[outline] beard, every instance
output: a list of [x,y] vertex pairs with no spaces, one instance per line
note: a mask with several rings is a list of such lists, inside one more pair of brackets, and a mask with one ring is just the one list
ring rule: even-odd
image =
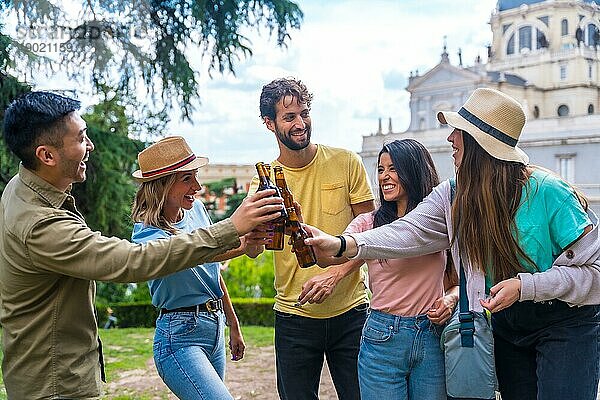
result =
[[288,149],[296,151],[301,150],[305,148],[310,144],[311,130],[311,126],[306,126],[305,130],[306,134],[306,138],[300,142],[294,141],[293,137],[290,131],[288,134],[281,132],[275,125],[275,132],[277,137],[281,143],[285,145]]
[[80,165],[82,160],[76,160],[67,158],[63,151],[60,156],[63,158],[63,163],[61,167],[61,171],[64,177],[71,178],[72,182],[84,182],[86,179],[86,169],[82,169]]

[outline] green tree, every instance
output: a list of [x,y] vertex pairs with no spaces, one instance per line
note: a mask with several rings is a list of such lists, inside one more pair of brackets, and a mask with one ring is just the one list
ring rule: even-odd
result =
[[[31,87],[27,84],[20,82],[14,77],[4,72],[9,68],[14,65],[9,49],[13,42],[11,38],[0,33],[0,121],[4,120],[4,112],[10,102],[18,96],[31,90]],[[8,149],[5,144],[3,138],[0,141],[0,194],[8,182],[16,174],[18,167],[18,162],[16,158]],[[3,26],[0,22],[0,31]],[[0,125],[0,133],[3,131]]]
[[[13,77],[0,72],[0,117],[2,121],[4,118],[4,111],[10,102],[21,94],[31,90],[30,86],[22,83]],[[3,138],[0,141],[0,194],[3,190],[8,182],[18,171],[18,162],[16,158],[8,149],[5,144]],[[0,133],[2,132],[2,128],[0,126]]]
[[[16,31],[10,35],[17,39],[7,48],[13,58],[22,58],[32,53],[26,50],[40,50],[40,43],[49,43],[58,55],[58,59],[37,57],[38,64],[31,71],[39,74],[39,66],[45,66],[47,72],[60,68],[71,77],[94,83],[96,88],[107,83],[136,98],[139,87],[145,87],[147,92],[140,97],[145,98],[149,92],[151,102],[161,103],[167,110],[178,104],[184,118],[189,118],[193,108],[192,102],[199,97],[198,77],[202,69],[211,76],[214,71],[235,73],[235,62],[252,55],[251,42],[245,34],[263,29],[276,37],[277,45],[284,46],[290,38],[289,30],[299,28],[304,14],[294,2],[287,0],[131,0],[80,0],[76,11],[67,12],[63,3],[46,0],[2,0],[0,4],[7,17],[16,16],[18,23]],[[200,67],[196,67],[198,59],[190,61],[190,54],[200,55]],[[22,68],[25,62],[17,63]]]

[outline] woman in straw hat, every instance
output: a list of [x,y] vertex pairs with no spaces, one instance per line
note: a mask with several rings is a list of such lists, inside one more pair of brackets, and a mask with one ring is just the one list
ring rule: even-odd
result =
[[[153,305],[159,309],[153,348],[155,364],[160,376],[171,390],[181,399],[233,399],[223,382],[225,371],[225,351],[223,333],[226,320],[230,328],[230,348],[233,361],[243,358],[245,346],[240,327],[224,282],[220,274],[220,261],[245,253],[245,241],[242,237],[242,247],[223,254],[212,262],[202,264],[174,274],[148,282]],[[182,137],[167,137],[150,146],[138,155],[140,169],[132,174],[140,183],[133,205],[132,217],[135,222],[132,235],[133,242],[142,243],[154,239],[166,238],[178,232],[188,232],[211,224],[209,216],[202,202],[194,198],[201,186],[197,180],[198,169],[208,163],[208,158],[196,157]]]
[[491,312],[498,382],[503,400],[556,399],[596,400],[599,373],[600,293],[600,238],[596,216],[588,210],[586,201],[567,183],[543,169],[529,165],[528,157],[517,145],[526,118],[521,105],[510,97],[493,89],[477,88],[459,111],[438,113],[439,121],[454,128],[448,139],[452,146],[456,172],[455,195],[450,181],[443,182],[414,210],[395,222],[366,232],[334,237],[309,227],[314,237],[306,241],[315,247],[323,263],[338,263],[330,257],[345,247],[344,256],[366,259],[399,258],[431,253],[450,246],[455,266],[462,259],[467,275],[467,294],[471,311],[481,312],[485,308]]

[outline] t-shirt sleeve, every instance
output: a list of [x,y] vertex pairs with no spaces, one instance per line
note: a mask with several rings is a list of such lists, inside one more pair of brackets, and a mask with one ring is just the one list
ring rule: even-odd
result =
[[349,151],[349,174],[350,180],[349,185],[350,191],[349,195],[351,204],[357,204],[366,201],[373,200],[373,195],[369,183],[367,172],[359,156],[355,153]]
[[144,226],[140,223],[136,223],[133,230],[132,235],[132,242],[142,244],[147,242],[151,240],[160,239],[164,239],[169,237],[168,233],[162,230],[155,227],[149,226]]
[[357,233],[366,231],[372,228],[373,222],[373,216],[371,212],[361,214],[354,218],[348,226],[344,231],[345,234]]
[[571,187],[565,182],[556,178],[551,178],[546,180],[545,189],[545,196],[548,213],[550,234],[553,241],[563,250],[570,244],[576,240],[583,234],[585,227],[591,224],[590,220]]

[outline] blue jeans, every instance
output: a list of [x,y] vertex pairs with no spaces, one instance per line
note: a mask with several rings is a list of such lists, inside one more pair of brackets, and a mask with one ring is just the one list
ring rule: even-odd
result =
[[155,365],[160,376],[174,394],[180,399],[185,400],[199,399],[222,400],[233,400],[223,381],[225,373],[226,359],[224,341],[224,314],[220,311],[215,313],[207,312],[176,312],[164,314],[157,319],[153,349]]
[[443,327],[437,327],[424,315],[413,317],[402,317],[371,309],[363,329],[358,360],[358,368],[361,396],[362,400],[380,400],[385,399],[406,400],[446,400],[444,357],[440,345],[440,333]]
[[282,400],[305,400],[318,399],[319,382],[325,356],[339,400],[360,400],[357,371],[357,359],[361,332],[366,316],[368,305],[363,304],[335,317],[323,319],[314,319],[275,311],[275,341],[277,376],[277,386],[279,395]]
[[598,386],[600,354],[600,306],[569,307],[566,303],[556,300],[544,303],[518,302],[510,307],[492,315],[492,325],[494,333],[496,369],[500,391],[503,400],[596,400]]

